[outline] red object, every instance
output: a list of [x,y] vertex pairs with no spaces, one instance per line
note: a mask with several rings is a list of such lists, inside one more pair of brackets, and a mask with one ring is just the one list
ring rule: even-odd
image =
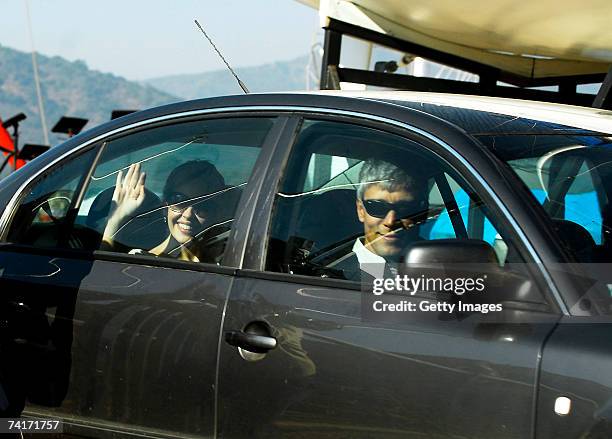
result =
[[[2,125],[2,121],[0,118],[0,147],[5,148],[2,150],[2,155],[6,157],[8,153],[3,150],[14,151],[14,144],[12,138],[6,130]],[[17,168],[19,168],[25,164],[26,162],[20,159],[21,160],[17,160]],[[14,157],[9,160],[9,166],[13,167],[15,158]]]

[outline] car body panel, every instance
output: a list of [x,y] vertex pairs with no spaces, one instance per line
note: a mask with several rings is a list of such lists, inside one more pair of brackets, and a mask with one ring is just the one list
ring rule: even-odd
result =
[[[609,319],[596,320],[573,317],[564,317],[544,347],[540,376],[539,395],[537,409],[537,422],[536,437],[553,437],[562,438],[585,437],[609,437],[612,431],[612,381],[609,373],[611,365],[610,348],[610,338],[612,334],[612,326]],[[556,399],[565,397],[572,401],[568,415],[558,414],[554,411]]]
[[[27,410],[65,419],[65,423],[87,428],[91,434],[99,429],[113,429],[117,436],[135,428],[141,431],[165,432],[165,436],[178,432],[204,436],[212,435],[214,424],[216,358],[220,324],[232,277],[227,274],[191,271],[122,262],[18,253],[2,251],[0,263],[4,270],[2,278],[2,300],[24,309],[17,325],[14,313],[8,316],[10,337],[23,342],[5,344],[3,363],[9,370],[4,373],[4,380],[23,390],[31,403]],[[51,410],[43,408],[59,406]]]
[[[373,437],[527,437],[531,434],[537,365],[542,343],[554,326],[557,315],[538,316],[539,324],[522,323],[514,316],[510,325],[497,325],[484,318],[442,323],[437,314],[426,320],[408,319],[401,322],[375,323],[362,320],[360,290],[316,286],[274,275],[249,277],[238,277],[233,286],[223,331],[240,330],[253,321],[266,322],[280,345],[257,361],[246,361],[234,347],[224,344],[220,350],[219,405],[219,432],[224,437],[348,437],[352,438]],[[232,414],[247,412],[251,416],[237,418]],[[524,318],[527,322],[534,319],[527,313]]]

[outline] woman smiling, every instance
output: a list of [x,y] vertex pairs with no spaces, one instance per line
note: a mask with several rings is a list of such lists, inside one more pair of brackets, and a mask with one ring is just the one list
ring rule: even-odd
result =
[[[224,178],[209,161],[193,160],[178,166],[170,174],[163,189],[163,199],[165,206],[164,219],[168,228],[168,235],[160,244],[149,250],[133,249],[131,254],[148,253],[158,256],[169,256],[184,260],[198,262],[202,259],[199,250],[196,245],[197,239],[209,226],[213,226],[215,211],[213,207],[214,197],[226,190]],[[108,221],[103,234],[103,241],[108,247],[114,248],[114,237],[134,215],[144,202],[146,173],[142,172],[140,163],[131,164],[124,177],[122,170],[118,173]]]

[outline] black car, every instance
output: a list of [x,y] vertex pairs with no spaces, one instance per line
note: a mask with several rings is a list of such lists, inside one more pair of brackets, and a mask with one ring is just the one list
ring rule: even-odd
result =
[[[612,113],[559,105],[476,97],[391,92],[348,96],[317,94],[242,95],[185,102],[134,113],[88,131],[54,148],[0,182],[0,417],[61,419],[65,434],[90,437],[316,437],[352,438],[443,437],[498,438],[610,437],[612,433],[612,345],[610,264],[612,260]],[[442,297],[421,291],[404,296],[434,312],[372,314],[370,300],[385,297],[397,305],[399,294],[372,295],[362,262],[354,252],[371,231],[386,243],[377,256],[388,262],[379,279],[403,275],[420,265],[434,270],[451,263],[476,263],[490,285],[478,300],[457,292],[450,302],[471,305],[462,311],[442,309]],[[402,198],[363,198],[363,174],[373,161],[420,174],[419,193]],[[399,228],[375,229],[390,218],[413,231],[410,245],[399,245]],[[382,252],[394,246],[403,249],[394,270]]]

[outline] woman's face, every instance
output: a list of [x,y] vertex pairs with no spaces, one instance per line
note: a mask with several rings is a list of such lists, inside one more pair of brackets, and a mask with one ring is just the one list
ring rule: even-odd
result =
[[188,242],[194,238],[202,230],[205,219],[200,217],[193,212],[192,206],[188,206],[182,213],[176,211],[169,207],[167,215],[167,222],[170,234],[178,243],[183,244]]
[[171,194],[167,201],[168,205],[167,212],[167,224],[171,235],[180,245],[188,242],[198,235],[203,229],[206,217],[207,216],[204,209],[206,202],[201,200],[201,193],[197,193],[186,186],[178,186]]

